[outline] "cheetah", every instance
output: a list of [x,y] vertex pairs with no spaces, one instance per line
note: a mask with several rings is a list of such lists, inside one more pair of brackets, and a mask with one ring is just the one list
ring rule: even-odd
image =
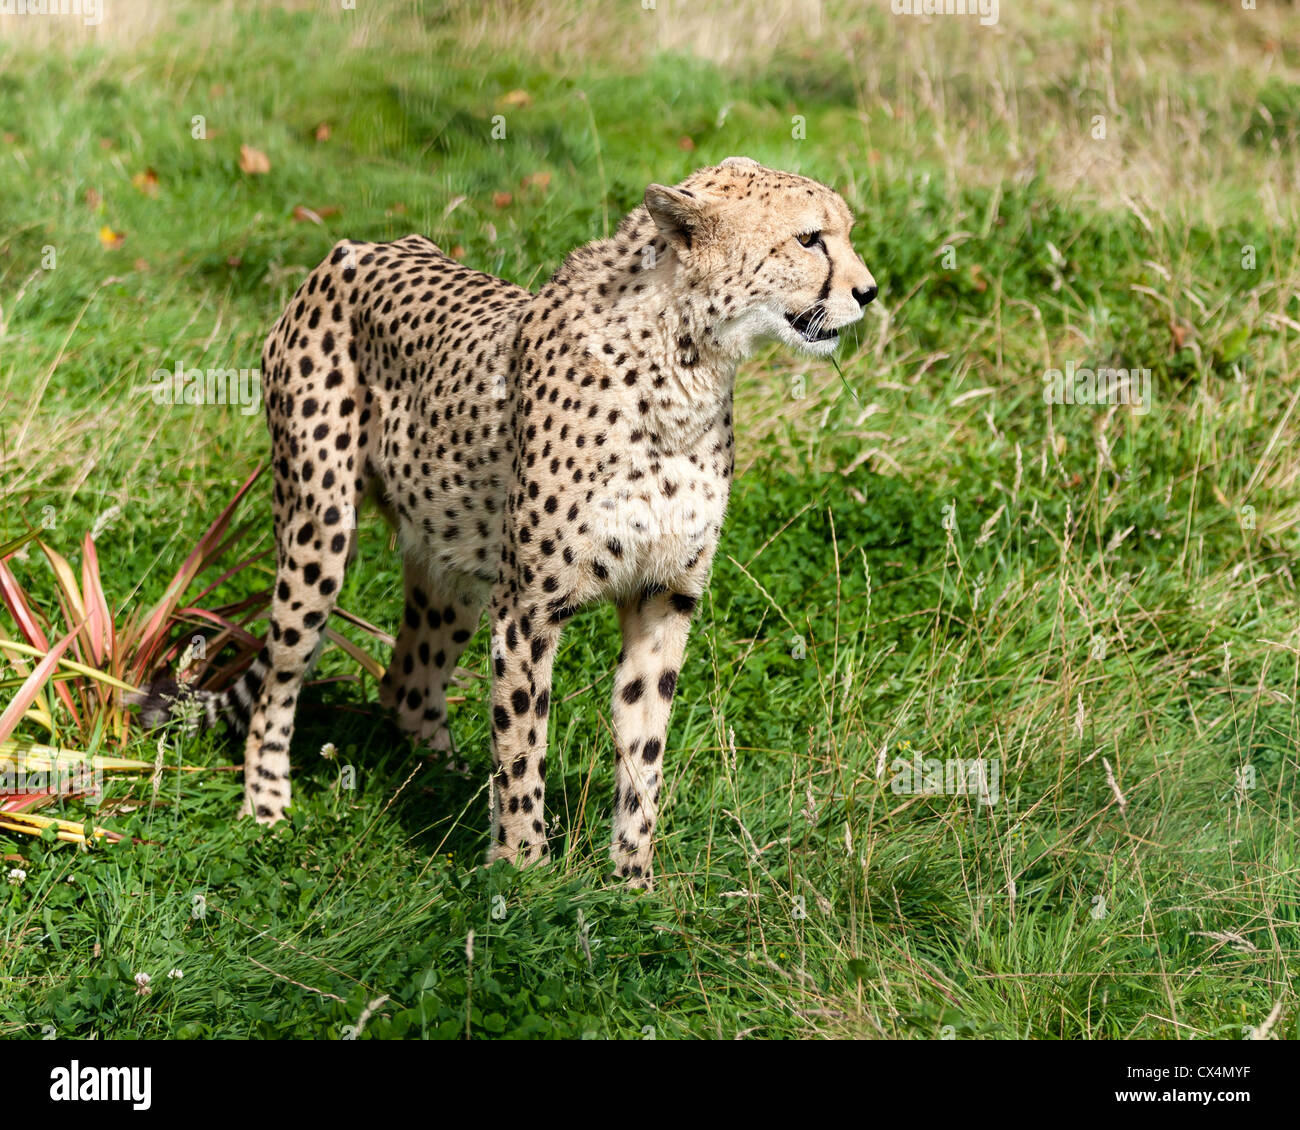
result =
[[[553,662],[564,624],[580,609],[602,599],[616,604],[623,634],[611,701],[617,760],[611,852],[615,873],[637,888],[653,886],[653,840],[663,780],[667,726],[692,616],[709,576],[734,473],[733,388],[737,365],[767,340],[824,358],[877,294],[877,284],[849,242],[853,217],[841,196],[817,181],[736,156],[695,172],[674,187],[652,184],[612,237],[575,249],[537,294],[464,266],[419,234],[382,244],[343,240],[308,277],[271,331],[263,352],[264,397],[272,445],[277,566],[267,639],[254,665],[224,694],[199,694],[208,723],[224,717],[246,733],[244,814],[273,825],[290,805],[290,743],[300,688],[322,645],[323,630],[356,549],[356,512],[366,495],[375,496],[396,525],[404,569],[405,609],[380,696],[402,729],[437,749],[451,746],[445,693],[457,660],[487,610],[490,623],[492,772],[490,859],[525,865],[550,856],[543,802]],[[160,718],[161,689],[146,701],[146,719]]]

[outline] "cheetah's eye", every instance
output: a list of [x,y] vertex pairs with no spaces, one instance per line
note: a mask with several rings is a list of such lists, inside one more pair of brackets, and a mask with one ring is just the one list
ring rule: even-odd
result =
[[796,237],[802,247],[809,248],[822,245],[822,234],[819,230],[813,232],[801,234]]

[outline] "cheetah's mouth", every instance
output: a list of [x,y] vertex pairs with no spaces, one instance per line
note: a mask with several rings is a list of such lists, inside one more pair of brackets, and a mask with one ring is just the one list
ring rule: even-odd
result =
[[806,341],[812,343],[828,342],[837,340],[839,331],[835,328],[829,328],[825,325],[827,314],[824,308],[816,306],[798,315],[786,314],[786,322]]

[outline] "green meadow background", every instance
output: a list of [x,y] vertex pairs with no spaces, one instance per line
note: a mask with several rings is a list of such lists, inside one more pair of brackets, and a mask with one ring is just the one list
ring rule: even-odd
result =
[[[74,736],[57,717],[55,741],[201,771],[113,776],[95,818],[127,838],[96,849],[3,832],[0,895],[0,1036],[386,1038],[390,1037],[1238,1039],[1296,1036],[1300,847],[1295,837],[1300,639],[1297,623],[1300,15],[1288,2],[1002,3],[998,22],[893,15],[887,1],[654,2],[218,3],[104,0],[103,18],[0,16],[0,543],[34,527],[77,568],[90,529],[115,616],[155,602],[181,559],[269,450],[263,418],[236,405],[157,405],[147,391],[158,368],[256,368],[264,336],[302,278],[339,238],[381,240],[421,231],[468,264],[537,288],[573,247],[610,231],[646,188],[739,153],[839,188],[860,217],[854,239],[882,292],[833,366],[770,350],[742,368],[737,384],[737,481],[710,592],[700,605],[671,727],[656,891],[635,895],[608,881],[605,850],[614,773],[608,702],[618,633],[612,609],[585,610],[568,628],[559,654],[548,804],[558,859],[546,869],[485,868],[489,752],[485,639],[474,640],[453,725],[459,759],[426,757],[379,713],[375,683],[339,648],[328,650],[298,716],[293,819],[271,831],[237,822],[240,750],[223,735]],[[368,513],[341,606],[391,632],[402,609],[400,568],[380,517]],[[1044,372],[1067,364],[1150,369],[1149,407],[1044,403]],[[897,759],[997,759],[998,802],[892,789]],[[7,565],[60,625],[50,565],[33,546]],[[270,480],[260,480],[240,513],[253,521],[240,557],[270,546]],[[270,584],[265,559],[219,587],[230,601]],[[386,662],[373,638],[340,621],[337,628]],[[0,658],[3,705],[18,669]]]

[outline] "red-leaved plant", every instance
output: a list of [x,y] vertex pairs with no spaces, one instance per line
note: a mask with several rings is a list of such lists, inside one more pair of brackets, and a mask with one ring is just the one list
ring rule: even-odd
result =
[[[116,757],[92,757],[82,750],[107,746],[121,750],[130,742],[130,695],[183,657],[186,662],[178,676],[190,686],[220,689],[237,677],[254,659],[262,643],[250,628],[270,603],[269,589],[211,609],[202,604],[215,590],[273,551],[269,547],[243,557],[196,591],[198,579],[213,570],[247,538],[253,523],[232,528],[235,512],[266,467],[254,471],[198,541],[153,606],[115,622],[102,582],[94,540],[89,532],[82,541],[81,580],[66,560],[33,532],[0,547],[0,599],[14,621],[20,638],[12,638],[0,627],[0,651],[18,675],[0,681],[0,691],[16,690],[0,716],[0,769],[33,774],[74,763],[99,770],[153,771],[153,763]],[[38,833],[52,825],[60,838],[84,841],[81,824],[31,815],[29,810],[54,801],[56,791],[8,790],[0,783],[0,829]],[[6,562],[31,541],[41,549],[53,571],[63,635],[22,588]],[[361,667],[378,680],[383,666],[351,640],[327,629],[327,639],[344,649]],[[47,731],[48,745],[12,738],[23,720]],[[389,645],[391,637],[357,617],[336,613]],[[199,628],[216,629],[195,655],[191,642]]]

